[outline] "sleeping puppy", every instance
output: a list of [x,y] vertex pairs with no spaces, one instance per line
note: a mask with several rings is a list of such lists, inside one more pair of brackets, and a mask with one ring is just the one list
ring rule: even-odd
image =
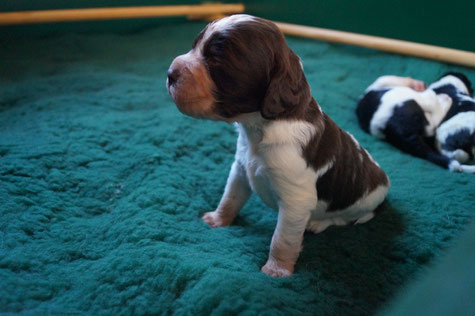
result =
[[382,76],[367,88],[364,94],[359,100],[356,111],[361,128],[371,134],[390,143],[401,150],[420,158],[426,159],[440,166],[454,170],[453,160],[441,154],[429,144],[428,138],[433,137],[437,128],[449,109],[452,101],[448,95],[441,93],[437,94],[433,89],[427,89],[423,82],[408,77]]
[[[447,74],[427,89],[423,82],[408,77],[382,76],[366,89],[365,93],[359,100],[356,112],[361,128],[367,132],[379,138],[384,139],[401,150],[420,158],[426,159],[452,171],[473,173],[475,167],[460,164],[467,162],[473,149],[473,133],[474,129],[473,110],[473,100],[468,94],[471,88],[470,83],[466,77],[460,74],[458,76]],[[434,135],[438,141],[438,150],[432,146]],[[457,126],[460,131],[455,133]],[[443,122],[447,122],[439,126]]]
[[436,145],[440,152],[449,158],[454,160],[452,168],[458,171],[475,173],[475,166],[460,165],[468,163],[472,164],[475,163],[475,101],[473,97],[473,91],[470,82],[466,76],[460,73],[455,73],[451,72],[444,75],[437,81],[431,84],[429,88],[433,90],[438,94],[447,94],[452,100],[452,104],[448,112],[439,126],[436,131]]
[[332,225],[359,224],[372,219],[376,208],[383,202],[389,187],[388,177],[368,153],[352,136],[341,129],[323,112],[312,96],[298,56],[288,47],[283,35],[273,22],[247,15],[234,15],[210,23],[195,39],[189,52],[174,59],[168,71],[167,87],[180,112],[194,117],[235,123],[239,134],[235,156],[222,198],[216,210],[204,214],[203,220],[212,227],[220,227],[230,225],[253,191],[269,206],[278,210],[278,222],[271,243],[269,257],[261,271],[272,276],[291,276],[302,246],[303,235],[306,229],[317,233]]

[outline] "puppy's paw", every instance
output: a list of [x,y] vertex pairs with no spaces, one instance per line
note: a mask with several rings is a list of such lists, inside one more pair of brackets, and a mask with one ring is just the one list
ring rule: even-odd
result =
[[419,81],[419,80],[412,79],[412,80],[409,87],[416,91],[421,92],[426,90],[427,86],[423,81]]
[[219,211],[215,211],[213,212],[209,212],[205,213],[202,217],[203,221],[213,228],[222,227],[231,225],[233,218],[229,218],[222,216],[223,215],[217,212]]
[[475,165],[461,165],[459,171],[462,172],[466,173],[475,174]]
[[294,265],[292,264],[283,264],[272,258],[269,258],[267,262],[261,269],[261,271],[270,276],[275,277],[290,277],[292,274],[294,270]]

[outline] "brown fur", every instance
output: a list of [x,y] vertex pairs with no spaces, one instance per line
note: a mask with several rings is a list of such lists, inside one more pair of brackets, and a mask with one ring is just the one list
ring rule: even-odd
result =
[[316,185],[319,199],[329,203],[328,211],[332,211],[341,210],[351,205],[364,195],[364,194],[373,190],[380,185],[388,185],[389,181],[386,175],[372,160],[364,149],[355,143],[351,136],[339,127],[325,114],[323,114],[324,127],[313,138],[304,148],[303,152],[305,160],[314,170],[318,170],[331,161],[334,161],[333,166],[322,176],[318,180]]

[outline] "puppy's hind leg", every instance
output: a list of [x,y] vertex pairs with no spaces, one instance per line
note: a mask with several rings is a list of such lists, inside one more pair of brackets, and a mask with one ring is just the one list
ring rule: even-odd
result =
[[225,190],[217,209],[213,212],[208,212],[203,215],[202,219],[212,227],[221,227],[230,225],[233,221],[237,214],[248,200],[252,192],[247,179],[245,168],[237,161],[235,161],[232,166],[226,185]]

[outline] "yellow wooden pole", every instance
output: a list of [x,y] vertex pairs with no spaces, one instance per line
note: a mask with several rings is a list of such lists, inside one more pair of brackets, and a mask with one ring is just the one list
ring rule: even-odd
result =
[[13,25],[22,24],[45,23],[99,20],[138,18],[170,17],[179,16],[189,16],[200,17],[214,16],[222,14],[226,15],[244,12],[244,4],[204,4],[202,5],[187,5],[165,6],[120,7],[112,8],[97,8],[75,9],[47,10],[34,11],[6,12],[0,13],[0,25]]
[[280,29],[284,34],[321,40],[364,47],[396,53],[430,59],[467,66],[475,67],[475,53],[467,51],[411,42],[386,38],[353,33],[313,27],[292,24],[279,22],[275,22]]

